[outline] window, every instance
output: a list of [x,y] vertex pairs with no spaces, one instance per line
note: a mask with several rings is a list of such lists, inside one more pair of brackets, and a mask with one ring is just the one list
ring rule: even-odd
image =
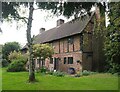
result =
[[73,39],[74,41],[73,37],[69,37],[71,38],[68,38],[68,42],[69,44],[73,44]]
[[50,58],[50,64],[53,64],[53,58]]
[[67,60],[66,62],[66,57],[64,57],[64,64],[66,64]]
[[73,57],[68,57],[68,64],[73,64]]

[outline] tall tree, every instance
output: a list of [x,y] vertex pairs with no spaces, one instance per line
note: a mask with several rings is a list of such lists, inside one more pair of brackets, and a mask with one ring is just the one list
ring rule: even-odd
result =
[[115,73],[119,72],[120,75],[120,64],[119,60],[120,54],[120,2],[115,3],[111,2],[113,3],[110,3],[109,8],[110,6],[110,14],[109,12],[110,20],[110,24],[107,29],[108,30],[106,36],[105,44],[104,48],[106,57],[106,61],[108,66],[108,70],[113,73]]
[[[28,60],[29,62],[29,82],[34,82],[35,80],[34,68],[34,64],[32,63],[34,63],[32,59],[32,44],[31,31],[33,16],[34,6],[33,8],[34,2],[27,2],[21,3],[23,2],[19,3],[21,2],[8,2],[10,3],[6,2],[3,2],[2,4],[3,12],[2,10],[3,14],[2,12],[3,18],[7,19],[6,18],[10,19],[8,18],[12,18],[16,20],[20,20],[20,19],[24,20],[25,23],[27,23],[27,31],[26,29],[27,37],[28,46],[29,54]],[[28,18],[24,17],[21,17],[18,12],[17,9],[19,7],[21,6],[19,5],[24,5],[25,7],[29,7],[29,17]]]
[[20,48],[20,46],[18,42],[8,42],[7,44],[6,42],[2,48],[2,53],[3,59],[7,59],[8,61],[8,56],[11,52],[16,51],[18,51]]
[[32,58],[33,55],[32,54],[33,50],[32,52],[32,45],[31,32],[32,23],[33,17],[33,13],[34,7],[33,6],[34,2],[30,2],[29,5],[29,16],[27,26],[27,31],[26,29],[27,35],[28,46],[29,54],[29,59],[28,57],[29,65],[29,80],[30,82],[34,82],[35,80],[34,66],[33,56]]

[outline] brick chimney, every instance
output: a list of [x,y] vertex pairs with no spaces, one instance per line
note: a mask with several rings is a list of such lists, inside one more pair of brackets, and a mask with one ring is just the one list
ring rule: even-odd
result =
[[100,10],[98,6],[96,4],[95,7],[95,15],[98,22],[100,19]]
[[59,26],[64,23],[64,20],[63,19],[59,19],[58,21],[57,19],[57,26]]
[[41,28],[40,27],[39,34],[43,34],[41,33],[45,32],[45,28]]

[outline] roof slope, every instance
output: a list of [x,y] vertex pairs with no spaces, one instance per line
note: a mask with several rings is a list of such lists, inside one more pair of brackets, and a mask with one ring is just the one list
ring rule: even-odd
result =
[[93,15],[92,13],[92,16],[89,17],[89,16],[84,17],[84,19],[80,19],[73,22],[68,22],[56,27],[46,31],[41,34],[38,34],[35,38],[33,43],[35,44],[38,43],[43,43],[48,42],[59,39],[73,35],[81,33],[84,29],[88,23],[91,19]]

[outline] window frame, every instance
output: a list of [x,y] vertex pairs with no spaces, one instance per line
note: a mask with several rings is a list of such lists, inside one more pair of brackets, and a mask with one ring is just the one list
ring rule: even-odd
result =
[[[73,57],[68,57],[68,64],[73,64]],[[71,60],[72,60],[72,61],[71,62]]]

